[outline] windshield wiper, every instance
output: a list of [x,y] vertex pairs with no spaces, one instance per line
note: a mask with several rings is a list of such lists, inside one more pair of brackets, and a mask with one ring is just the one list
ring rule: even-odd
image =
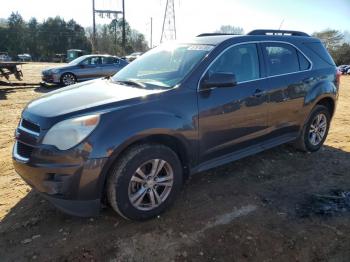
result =
[[144,88],[146,88],[146,85],[140,82],[133,80],[113,80],[114,83],[118,83],[126,85],[136,86]]

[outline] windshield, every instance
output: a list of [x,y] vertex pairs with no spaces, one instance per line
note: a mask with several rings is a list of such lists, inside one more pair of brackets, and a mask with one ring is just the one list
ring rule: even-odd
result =
[[112,81],[116,82],[121,81],[127,82],[130,81],[142,83],[147,88],[170,88],[181,82],[185,77],[214,46],[207,45],[179,44],[165,44],[149,51],[125,67],[112,77]]
[[82,61],[88,57],[86,56],[81,56],[77,58],[68,63],[70,65],[77,65]]

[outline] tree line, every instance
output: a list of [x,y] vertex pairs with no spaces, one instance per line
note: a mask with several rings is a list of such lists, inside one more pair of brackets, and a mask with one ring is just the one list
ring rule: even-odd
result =
[[339,31],[330,29],[327,29],[320,32],[316,32],[312,35],[314,36],[321,39],[332,57],[337,65],[350,64],[350,39],[349,41],[350,36],[348,32],[343,33]]
[[[67,49],[79,49],[84,50],[88,53],[92,53],[92,28],[84,28],[72,19],[67,22],[62,18],[58,16],[48,18],[40,24],[35,17],[26,22],[19,13],[12,13],[9,18],[0,20],[0,52],[7,52],[10,56],[15,57],[19,54],[26,53],[30,54],[35,61],[51,61],[56,54],[66,54]],[[126,21],[126,46],[125,51],[122,47],[122,21],[113,20],[110,24],[97,26],[95,52],[102,53],[107,53],[120,56],[135,51],[144,51],[148,48],[144,35],[131,28]]]
[[[16,12],[11,14],[9,18],[0,20],[0,52],[8,52],[10,56],[15,57],[19,54],[24,53],[29,53],[35,61],[51,61],[56,54],[66,54],[67,49],[81,49],[91,54],[93,48],[95,52],[112,54],[121,56],[136,51],[145,52],[148,48],[144,35],[135,30],[126,22],[126,45],[124,50],[122,47],[122,20],[113,20],[108,24],[97,26],[96,39],[96,47],[92,47],[93,38],[92,33],[92,27],[84,28],[72,19],[67,22],[62,18],[58,16],[48,18],[41,23],[35,18],[31,18],[27,23],[20,14]],[[347,31],[343,33],[338,30],[327,29],[320,32],[313,33],[312,35],[321,39],[332,56],[337,65],[346,64],[350,64],[350,35]],[[222,33],[244,34],[243,28],[230,25],[223,25],[215,32]]]

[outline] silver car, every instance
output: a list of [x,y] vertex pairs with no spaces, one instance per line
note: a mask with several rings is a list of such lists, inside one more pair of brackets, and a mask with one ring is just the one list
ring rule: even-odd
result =
[[45,70],[42,71],[42,80],[46,83],[56,84],[60,84],[66,86],[73,84],[77,82],[89,80],[113,75],[128,64],[128,62],[115,56],[105,55],[86,55],[77,58],[66,65],[58,67]]

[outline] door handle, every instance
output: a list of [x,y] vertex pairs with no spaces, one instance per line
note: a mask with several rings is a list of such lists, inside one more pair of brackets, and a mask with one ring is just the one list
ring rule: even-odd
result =
[[304,83],[309,84],[313,82],[316,78],[314,77],[309,77],[311,78],[307,78],[302,81]]
[[254,91],[254,92],[253,96],[258,97],[260,97],[266,93],[267,92],[258,88]]

